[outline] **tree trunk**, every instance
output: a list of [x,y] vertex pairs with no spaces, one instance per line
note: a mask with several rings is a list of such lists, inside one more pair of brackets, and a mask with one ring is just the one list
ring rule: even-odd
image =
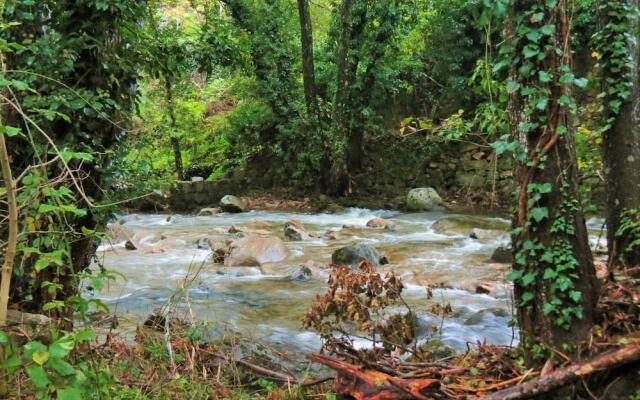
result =
[[312,118],[317,119],[319,115],[317,101],[317,92],[315,78],[314,58],[313,49],[313,39],[311,18],[308,0],[298,0],[299,19],[301,31],[301,46],[303,70],[303,75],[304,89],[307,112]]
[[177,132],[177,126],[174,107],[173,94],[173,88],[171,78],[166,74],[165,79],[166,94],[168,111],[170,119],[170,126],[171,130],[170,135],[170,139],[174,155],[175,167],[177,178],[179,180],[185,180],[179,138],[176,136]]
[[[570,68],[571,62],[569,13],[571,9],[566,0],[560,0],[553,9],[544,8],[537,3],[525,0],[516,0],[511,11],[510,37],[506,40],[513,52],[511,80],[518,84],[518,89],[512,94],[509,107],[512,131],[522,147],[522,154],[517,159],[517,175],[519,182],[518,205],[513,224],[515,229],[513,239],[515,261],[511,275],[514,282],[518,318],[527,362],[532,365],[544,360],[548,353],[536,351],[539,347],[561,349],[565,344],[576,345],[586,338],[593,323],[598,287],[583,214],[579,199],[577,165],[573,130],[570,118],[570,87],[566,81],[560,79]],[[527,53],[532,47],[526,32],[539,29],[546,25],[555,25],[555,31],[541,39],[539,54],[527,57]]]
[[[351,174],[357,171],[362,167],[363,155],[364,125],[362,122],[363,118],[363,111],[368,105],[368,97],[363,93],[354,93],[354,90],[350,87],[348,96],[350,125],[347,137],[347,169]],[[369,4],[367,0],[358,0],[354,5],[353,15],[351,29],[351,37],[350,50],[354,55],[349,61],[349,80],[353,83],[359,78],[357,73],[362,57],[362,48],[364,43],[368,40],[365,34],[369,9]],[[371,72],[375,63],[375,55],[371,61],[367,66],[361,85],[362,89],[356,90],[369,90],[374,83],[374,79],[368,80]],[[373,40],[379,45],[373,46],[376,50],[384,47],[380,44],[385,42],[377,42],[378,36]]]
[[[637,14],[628,11],[628,7],[638,7],[639,0],[604,0],[603,5],[601,39],[603,39],[600,57],[600,62],[603,86],[602,91],[607,94],[604,100],[605,114],[609,128],[604,131],[603,144],[604,156],[603,160],[607,187],[607,234],[610,269],[640,264],[640,246],[628,249],[629,243],[636,239],[631,231],[619,232],[625,212],[640,209],[640,180],[636,177],[640,167],[640,84],[639,77],[640,59],[637,49],[640,28]],[[618,63],[613,62],[616,57],[620,58],[619,47],[612,45],[619,41],[626,44],[624,57],[628,57],[627,63],[621,69]],[[617,92],[622,89],[630,92],[629,97],[623,98]],[[612,8],[621,8],[627,12],[614,12]],[[622,102],[618,110],[614,102]]]
[[351,27],[352,11],[355,0],[343,0],[340,9],[340,26],[336,65],[337,65],[337,85],[334,104],[334,121],[335,145],[332,153],[331,168],[331,182],[330,184],[332,193],[336,195],[343,195],[348,192],[349,180],[346,155],[347,145],[350,129],[349,94],[350,85],[349,56],[349,51],[351,40]]

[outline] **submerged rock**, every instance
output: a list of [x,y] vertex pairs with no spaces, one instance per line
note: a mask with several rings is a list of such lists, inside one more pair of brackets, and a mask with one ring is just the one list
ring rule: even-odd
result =
[[218,214],[222,211],[220,208],[203,208],[198,212],[197,216],[214,216]]
[[224,261],[224,266],[260,266],[263,264],[283,261],[289,257],[290,253],[287,247],[281,239],[273,237],[247,236],[231,243],[228,254]]
[[496,248],[493,253],[491,257],[491,262],[499,263],[510,264],[514,262],[513,252],[511,248],[506,246],[501,246]]
[[409,210],[416,211],[430,211],[444,204],[443,201],[435,189],[429,187],[424,188],[417,188],[410,190],[407,196],[406,205]]
[[231,213],[237,213],[244,212],[248,210],[248,204],[246,200],[232,195],[225,195],[220,201],[220,207],[223,211]]
[[294,281],[301,282],[305,282],[311,279],[313,274],[311,269],[304,265],[300,265],[302,266],[297,267],[290,271],[287,275],[289,280]]
[[311,237],[306,231],[305,233],[304,227],[302,223],[298,221],[287,221],[284,226],[284,236],[285,240],[290,241],[298,241],[307,240]]
[[385,219],[377,217],[370,219],[366,224],[367,228],[382,229],[390,229],[391,227],[391,222]]
[[357,265],[363,261],[369,261],[376,267],[381,265],[380,261],[381,257],[380,253],[374,248],[365,244],[360,243],[358,244],[352,245],[340,248],[333,252],[331,260],[334,265],[349,265],[353,268],[357,267]]

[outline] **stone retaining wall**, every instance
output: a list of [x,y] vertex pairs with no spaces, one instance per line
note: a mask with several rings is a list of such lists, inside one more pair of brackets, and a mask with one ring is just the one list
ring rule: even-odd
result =
[[242,194],[237,182],[227,179],[221,179],[216,181],[204,181],[194,182],[182,181],[177,183],[175,187],[171,191],[169,199],[169,203],[172,210],[181,211],[197,210],[204,207],[217,206],[221,198],[228,194]]

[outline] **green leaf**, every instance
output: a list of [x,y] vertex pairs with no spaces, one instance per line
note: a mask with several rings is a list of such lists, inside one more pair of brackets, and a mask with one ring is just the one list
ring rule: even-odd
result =
[[96,334],[93,330],[85,329],[87,330],[82,330],[75,333],[75,341],[77,342],[90,341],[96,338]]
[[47,363],[46,366],[52,369],[57,373],[62,376],[68,376],[75,375],[76,371],[71,364],[62,359],[58,358],[50,358]]
[[529,302],[530,301],[534,299],[534,294],[531,292],[525,292],[524,294],[523,292],[521,299],[523,303]]
[[545,110],[548,104],[548,98],[541,98],[539,99],[538,99],[535,105],[535,106],[537,109],[542,111]]
[[539,78],[540,82],[545,83],[549,82],[552,80],[553,76],[552,74],[545,71],[539,71]]
[[20,128],[13,127],[5,125],[0,125],[0,131],[5,134],[9,137],[13,137],[19,134],[20,134],[21,130]]
[[552,35],[555,31],[555,25],[548,24],[541,27],[540,32],[545,35]]
[[528,45],[524,47],[523,52],[525,58],[530,58],[534,57],[539,54],[539,50],[537,46],[529,45]]
[[26,370],[29,377],[34,386],[39,389],[43,389],[47,387],[50,383],[49,379],[46,373],[43,368],[39,365],[32,364],[26,367]]
[[33,352],[32,357],[31,357],[34,362],[40,366],[46,363],[49,358],[49,353],[45,351],[46,352],[36,351],[38,352]]
[[531,210],[531,215],[534,220],[539,223],[540,222],[545,218],[549,217],[549,212],[548,208],[544,207],[536,207]]
[[508,92],[508,93],[512,93],[519,89],[520,85],[520,84],[514,81],[509,80],[506,84],[506,88]]
[[8,335],[4,332],[0,331],[0,344],[7,344],[9,340],[9,339]]
[[522,277],[523,273],[523,271],[521,270],[512,270],[506,277],[508,281],[514,282]]
[[543,194],[550,193],[552,190],[552,184],[548,182],[540,185],[539,184],[538,191],[538,192]]
[[50,345],[49,351],[51,352],[51,356],[57,358],[63,358],[67,356],[74,347],[75,344],[73,338],[69,335],[65,335]]
[[57,399],[60,400],[81,400],[83,399],[82,392],[77,388],[69,387],[71,388],[65,388],[57,389],[56,393],[57,395]]
[[585,88],[586,87],[588,83],[588,79],[586,78],[579,78],[574,80],[574,84],[579,87],[581,88]]

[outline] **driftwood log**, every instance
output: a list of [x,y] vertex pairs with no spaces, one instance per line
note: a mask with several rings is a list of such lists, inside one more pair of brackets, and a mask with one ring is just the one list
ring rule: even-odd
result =
[[358,400],[383,400],[408,399],[431,400],[434,394],[440,391],[441,384],[439,379],[404,379],[391,376],[385,373],[374,370],[369,370],[316,353],[310,356],[312,360],[329,367],[337,372],[333,387],[342,395],[347,395]]
[[552,372],[548,374],[515,386],[504,389],[482,398],[484,400],[515,400],[526,399],[542,395],[571,384],[594,373],[618,367],[640,360],[640,341],[634,341],[634,342],[614,350],[602,353],[587,361],[570,365],[564,368]]

